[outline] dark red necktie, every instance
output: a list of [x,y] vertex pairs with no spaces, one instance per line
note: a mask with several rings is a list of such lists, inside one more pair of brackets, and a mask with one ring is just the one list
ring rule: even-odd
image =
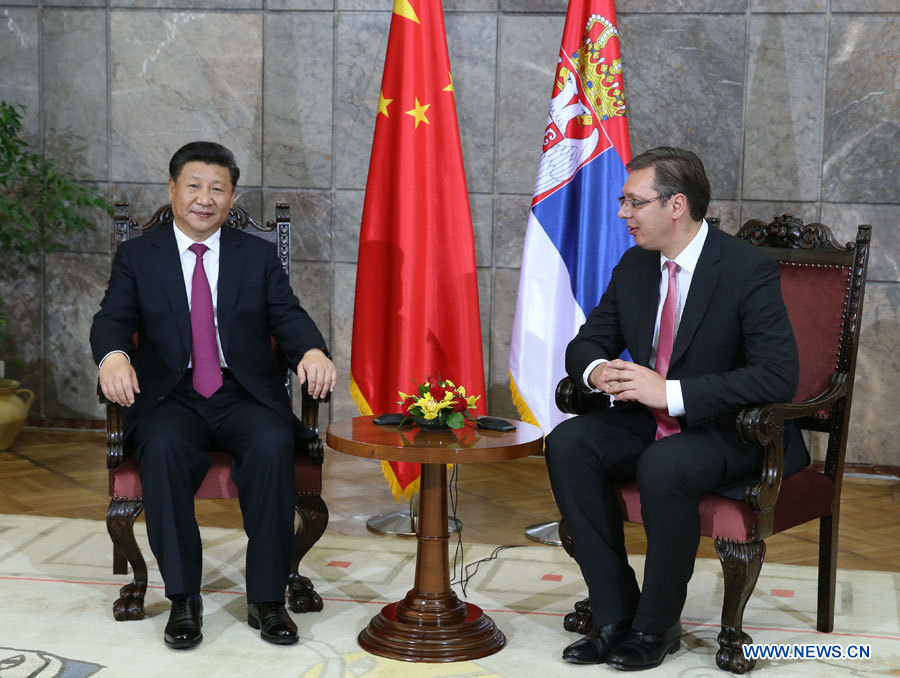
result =
[[[673,349],[677,300],[677,272],[679,268],[673,260],[668,260],[665,265],[668,270],[668,286],[660,321],[655,371],[665,379],[667,375]],[[666,409],[653,409],[654,414],[657,424],[656,441],[680,431],[680,426],[675,418],[669,415]]]
[[217,343],[212,298],[209,284],[202,261],[204,253],[210,248],[200,243],[195,243],[188,248],[197,256],[192,278],[191,307],[193,386],[195,391],[207,398],[211,397],[223,384]]

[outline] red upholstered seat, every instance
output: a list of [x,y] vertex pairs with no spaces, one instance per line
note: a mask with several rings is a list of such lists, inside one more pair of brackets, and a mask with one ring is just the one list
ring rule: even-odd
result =
[[[745,500],[739,501],[712,494],[700,498],[701,535],[713,538],[723,567],[725,586],[717,666],[739,674],[752,669],[754,662],[743,657],[742,645],[753,641],[742,629],[743,610],[757,580],[765,550],[764,538],[816,518],[820,521],[817,629],[829,633],[833,627],[840,489],[846,448],[871,230],[869,226],[859,226],[856,240],[845,247],[837,244],[831,231],[821,224],[807,224],[786,214],[768,224],[751,219],[737,235],[762,248],[780,264],[782,292],[798,345],[800,369],[799,387],[792,403],[761,403],[747,407],[736,416],[735,427],[744,440],[754,444],[759,451],[760,473],[745,489]],[[823,471],[808,467],[784,479],[783,458],[783,425],[793,420],[802,428],[828,435],[827,454]],[[558,385],[556,400],[561,410],[577,414],[608,404],[606,397],[585,393],[567,378]],[[640,496],[634,480],[616,487],[624,520],[641,524]],[[593,626],[588,599],[575,604],[575,612],[566,616],[565,627],[571,631],[587,632]],[[560,522],[563,544],[571,555],[577,547]]]

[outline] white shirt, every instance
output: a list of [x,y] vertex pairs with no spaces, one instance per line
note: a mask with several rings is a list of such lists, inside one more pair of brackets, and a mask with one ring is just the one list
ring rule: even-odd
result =
[[[676,275],[677,285],[677,302],[675,316],[675,338],[677,334],[693,275],[707,236],[709,227],[704,218],[698,232],[690,242],[673,260],[678,267]],[[658,302],[650,360],[651,369],[655,368],[661,315],[668,290],[668,275],[663,273],[668,259],[660,252],[660,276]],[[686,414],[679,380],[666,380],[667,409],[670,416],[681,416]],[[587,381],[592,370],[598,365],[609,361],[605,359],[598,359],[589,364],[583,375],[583,381],[586,387],[593,391],[597,391]]]
[[[221,367],[227,367],[222,348],[219,333],[217,310],[217,296],[219,265],[219,258],[221,246],[221,229],[219,229],[202,243],[209,249],[203,254],[203,267],[206,274],[211,292],[216,331],[216,337]],[[194,268],[198,257],[188,248],[195,243],[176,226],[173,228],[181,264],[189,312],[191,305],[192,281]],[[99,366],[101,367],[106,358],[114,353],[122,353],[129,357],[124,351],[115,350],[109,353],[101,360]],[[192,367],[192,359],[189,359],[188,367]]]

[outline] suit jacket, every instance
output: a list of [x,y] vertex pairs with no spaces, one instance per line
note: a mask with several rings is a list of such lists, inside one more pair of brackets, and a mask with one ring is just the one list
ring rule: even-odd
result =
[[[171,223],[141,237],[123,243],[116,253],[107,289],[99,311],[94,317],[90,335],[93,356],[97,364],[109,351],[120,350],[130,355],[141,389],[132,406],[125,409],[124,431],[127,436],[146,413],[169,395],[187,371],[192,349],[190,312],[174,230]],[[284,372],[270,344],[273,337],[293,369],[309,348],[327,349],[323,337],[292,291],[271,243],[233,228],[222,227],[217,304],[218,329],[223,353],[233,375],[258,401],[290,418],[293,414],[284,383]],[[294,420],[295,430],[304,437],[315,435]],[[138,338],[136,347],[133,339],[136,331]]]
[[[741,408],[754,403],[791,401],[798,385],[799,365],[797,346],[781,293],[778,264],[750,244],[710,227],[695,270],[675,340],[667,378],[680,380],[685,408],[682,427],[700,427],[715,432],[727,446],[726,462],[746,462],[746,455],[755,454],[752,447],[740,441],[735,431],[735,417]],[[566,350],[566,369],[571,378],[581,385],[586,367],[597,358],[616,359],[626,347],[636,363],[649,367],[659,294],[660,269],[658,252],[634,247],[625,252],[613,272],[607,290]],[[785,475],[789,475],[809,463],[809,456],[798,429],[790,424],[785,430]]]

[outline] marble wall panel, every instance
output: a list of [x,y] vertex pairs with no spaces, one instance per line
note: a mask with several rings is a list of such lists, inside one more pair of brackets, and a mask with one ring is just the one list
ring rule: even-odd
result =
[[532,195],[500,195],[495,199],[494,222],[493,264],[497,267],[516,268],[521,267],[524,238],[528,222]]
[[332,273],[331,268],[328,264],[315,262],[292,262],[291,281],[292,287],[301,304],[316,324],[331,350],[332,338],[331,330],[332,284]]
[[745,12],[747,5],[747,0],[680,0],[676,3],[660,0],[623,0],[617,4],[617,12],[621,14],[628,13],[739,13]]
[[895,0],[831,0],[831,11],[835,13],[840,12],[852,12],[857,13],[874,12],[878,13],[885,12],[896,12],[900,11]]
[[332,224],[333,202],[331,193],[320,191],[285,191],[263,190],[263,202],[267,211],[267,218],[274,218],[274,204],[278,202],[286,202],[291,206],[292,237],[291,256],[293,260],[330,262],[332,257]]
[[472,218],[476,260],[476,265],[480,267],[492,265],[493,204],[492,195],[470,194],[469,199]]
[[109,260],[107,256],[99,254],[58,254],[46,256],[45,340],[44,412],[46,417],[68,419],[101,418],[103,411],[96,399],[97,369],[91,354],[89,342],[89,330],[106,286]]
[[106,7],[107,3],[107,0],[41,0],[40,4],[46,7],[56,7],[60,6],[71,7]]
[[198,139],[214,139],[227,146],[235,153],[244,185],[260,185],[262,136],[262,15],[249,13],[155,12],[114,11],[110,13],[111,107],[110,115],[111,161],[111,180],[118,182],[159,181],[160,168],[166,168],[171,154],[186,142]]
[[[91,207],[82,207],[77,211],[88,220],[86,230],[60,234],[56,241],[67,251],[73,252],[109,254],[111,252],[113,225],[113,220],[111,215],[100,209]],[[109,201],[110,193],[107,184],[92,184]]]
[[900,448],[897,444],[896,394],[900,392],[900,285],[893,283],[869,283],[866,287],[851,418],[851,425],[846,458],[847,463],[866,463],[886,465],[895,467],[900,466]]
[[[143,223],[149,220],[158,208],[169,203],[167,184],[163,183],[117,183],[112,186],[111,195],[111,203],[122,202],[128,203],[129,217],[133,220]],[[162,165],[157,170],[157,181],[164,181],[168,174],[166,165]]]
[[182,9],[211,9],[220,10],[243,9],[263,9],[263,0],[111,0],[111,7],[132,8]]
[[707,216],[711,218],[718,218],[720,222],[718,227],[723,231],[734,234],[740,227],[742,223],[740,216],[740,203],[733,201],[724,201],[714,200],[710,202],[707,211]]
[[568,6],[568,0],[500,0],[500,7],[502,12],[532,12],[536,13],[565,12]]
[[468,190],[473,191],[490,192],[493,187],[495,103],[497,22],[495,15],[462,13],[448,15],[445,19],[449,57],[453,76],[453,84]]
[[828,41],[828,63],[825,108],[822,199],[831,202],[900,203],[900,164],[896,161],[900,150],[900,121],[896,112],[900,109],[900,77],[897,65],[900,54],[900,14],[881,16],[832,16]]
[[0,330],[0,360],[4,361],[4,378],[21,381],[22,387],[34,390],[35,400],[29,414],[32,420],[40,418],[43,407],[43,396],[41,378],[43,364],[42,340],[43,284],[42,262],[40,257],[34,256],[20,262],[15,255],[4,253],[0,256],[0,317],[6,318],[8,324]]
[[509,353],[519,281],[519,269],[497,269],[494,272],[492,303],[491,341],[489,380],[489,403],[491,415],[518,419],[517,411],[513,403],[509,389]]
[[336,262],[356,262],[358,253],[361,222],[365,193],[361,190],[352,191],[346,190],[339,190],[334,192],[334,258]]
[[842,243],[855,240],[858,224],[868,224],[872,226],[872,236],[867,281],[900,282],[900,205],[843,205],[826,203],[822,207],[821,222],[829,226]]
[[[492,313],[491,315],[492,301],[493,275],[491,268],[479,268],[477,272],[480,320],[480,325],[482,344],[483,367],[486,389],[489,382],[490,368],[491,330]],[[488,391],[482,396],[486,404],[487,412],[492,412]]]
[[74,173],[81,178],[99,181],[108,179],[108,149],[106,11],[97,9],[78,10],[48,9],[43,12],[41,31],[44,129],[43,149],[45,153],[57,160],[62,168]]
[[549,104],[565,17],[561,15],[541,16],[517,15],[502,15],[500,19],[499,56],[498,76],[499,84],[496,188],[503,193],[519,193],[531,195],[534,187],[544,131],[547,123]]
[[750,12],[761,13],[769,12],[774,13],[806,13],[825,12],[828,7],[828,0],[750,0]]
[[335,0],[267,0],[266,5],[266,9],[270,10],[330,10],[334,9]]
[[[442,0],[442,7],[445,15],[450,12],[473,12],[496,11],[498,0]],[[363,10],[368,11],[390,9],[394,3],[384,0],[336,0],[338,10]],[[292,0],[279,0],[283,2]]]
[[822,111],[825,56],[826,17],[822,15],[768,15],[750,17],[750,52],[743,166],[743,197],[747,199],[770,200],[816,200],[819,195]]
[[390,12],[364,14],[339,14],[335,78],[336,84],[333,122],[335,175],[335,188],[365,188],[389,29]]
[[39,84],[38,13],[36,9],[20,8],[1,8],[0,13],[0,71],[4,75],[0,79],[0,100],[23,105],[28,109],[23,118],[23,136],[33,148],[38,149],[40,142],[40,103]]
[[356,278],[356,265],[339,263],[334,265],[334,279],[333,300],[331,312],[333,340],[330,349],[337,368],[338,384],[332,396],[330,417],[335,421],[359,415],[359,413],[351,398],[349,390],[350,357],[352,344],[353,315]]
[[334,50],[332,40],[334,19],[331,13],[304,12],[287,14],[268,14],[266,19],[263,172],[263,184],[271,186],[330,187],[332,175],[332,114]]
[[634,154],[659,145],[679,146],[696,151],[704,162],[711,185],[713,198],[724,200],[738,198],[742,140],[745,49],[745,18],[733,15],[630,15],[621,19],[625,84],[628,100],[631,146]]

